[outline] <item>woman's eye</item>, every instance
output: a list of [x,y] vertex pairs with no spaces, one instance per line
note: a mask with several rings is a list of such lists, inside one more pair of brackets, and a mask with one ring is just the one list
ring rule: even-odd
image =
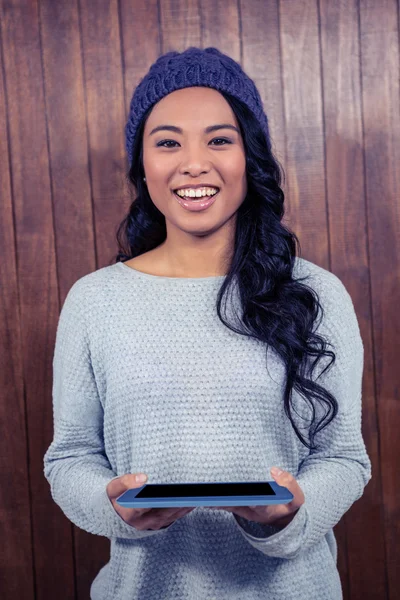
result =
[[[173,147],[171,146],[165,146],[163,145],[169,143],[176,144],[176,142],[172,140],[165,140],[156,144],[160,147],[162,146],[165,147]],[[229,140],[224,138],[212,138],[214,139],[210,141],[212,142],[216,140],[218,140],[229,144],[233,143]],[[226,145],[224,144],[216,144],[219,145]]]
[[[159,145],[160,147],[165,145],[163,144],[172,143],[177,143],[171,140],[166,140],[164,141],[157,143],[157,148]],[[168,147],[170,147],[169,145]]]
[[223,138],[215,138],[211,141],[218,140],[223,141],[229,144],[231,143],[231,141],[227,139]]

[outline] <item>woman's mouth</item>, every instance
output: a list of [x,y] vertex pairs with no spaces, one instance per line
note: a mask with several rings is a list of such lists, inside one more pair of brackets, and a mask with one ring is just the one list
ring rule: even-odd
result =
[[201,211],[206,209],[214,203],[216,198],[219,195],[220,191],[219,189],[218,192],[211,196],[197,197],[199,198],[183,197],[179,196],[174,190],[173,193],[175,197],[181,206],[187,210],[195,212]]

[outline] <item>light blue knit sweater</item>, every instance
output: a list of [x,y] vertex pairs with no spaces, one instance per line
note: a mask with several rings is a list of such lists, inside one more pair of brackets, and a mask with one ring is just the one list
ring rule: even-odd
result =
[[[99,572],[91,586],[91,600],[341,600],[342,592],[337,565],[337,546],[332,529],[360,496],[371,477],[371,465],[361,433],[361,389],[363,366],[363,345],[351,297],[338,276],[302,258],[296,258],[294,277],[310,275],[306,283],[317,291],[326,314],[317,331],[335,346],[336,364],[318,380],[339,400],[339,415],[314,438],[323,448],[311,454],[295,434],[283,406],[284,366],[276,353],[257,340],[236,334],[222,324],[215,311],[216,294],[224,276],[203,278],[170,278],[141,273],[120,262],[83,276],[70,288],[59,318],[53,364],[54,438],[44,457],[44,472],[54,500],[70,521],[83,530],[111,539],[111,559]],[[225,511],[199,507],[162,530],[139,531],[125,522],[114,509],[105,491],[109,481],[126,473],[146,472],[149,483],[273,480],[269,469],[275,465],[293,473],[305,494],[305,502],[289,525],[282,530],[252,522]],[[292,414],[306,436],[304,416],[311,419],[310,405],[294,390]],[[316,403],[318,422],[325,411]],[[319,362],[317,374],[330,361]],[[228,320],[235,317],[228,307]]]

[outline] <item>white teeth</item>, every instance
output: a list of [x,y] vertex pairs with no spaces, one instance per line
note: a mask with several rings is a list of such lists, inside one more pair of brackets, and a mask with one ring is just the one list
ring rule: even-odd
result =
[[218,191],[217,189],[213,188],[200,188],[198,189],[184,189],[178,190],[174,193],[182,197],[201,197],[215,195]]

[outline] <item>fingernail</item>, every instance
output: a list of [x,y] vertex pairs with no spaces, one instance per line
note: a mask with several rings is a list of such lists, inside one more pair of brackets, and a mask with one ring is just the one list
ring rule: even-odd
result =
[[273,475],[278,476],[282,474],[283,472],[282,470],[276,467],[272,467],[274,468],[271,468],[271,473],[272,471]]
[[141,482],[145,482],[147,479],[147,475],[145,474],[138,474],[136,477],[136,481]]

